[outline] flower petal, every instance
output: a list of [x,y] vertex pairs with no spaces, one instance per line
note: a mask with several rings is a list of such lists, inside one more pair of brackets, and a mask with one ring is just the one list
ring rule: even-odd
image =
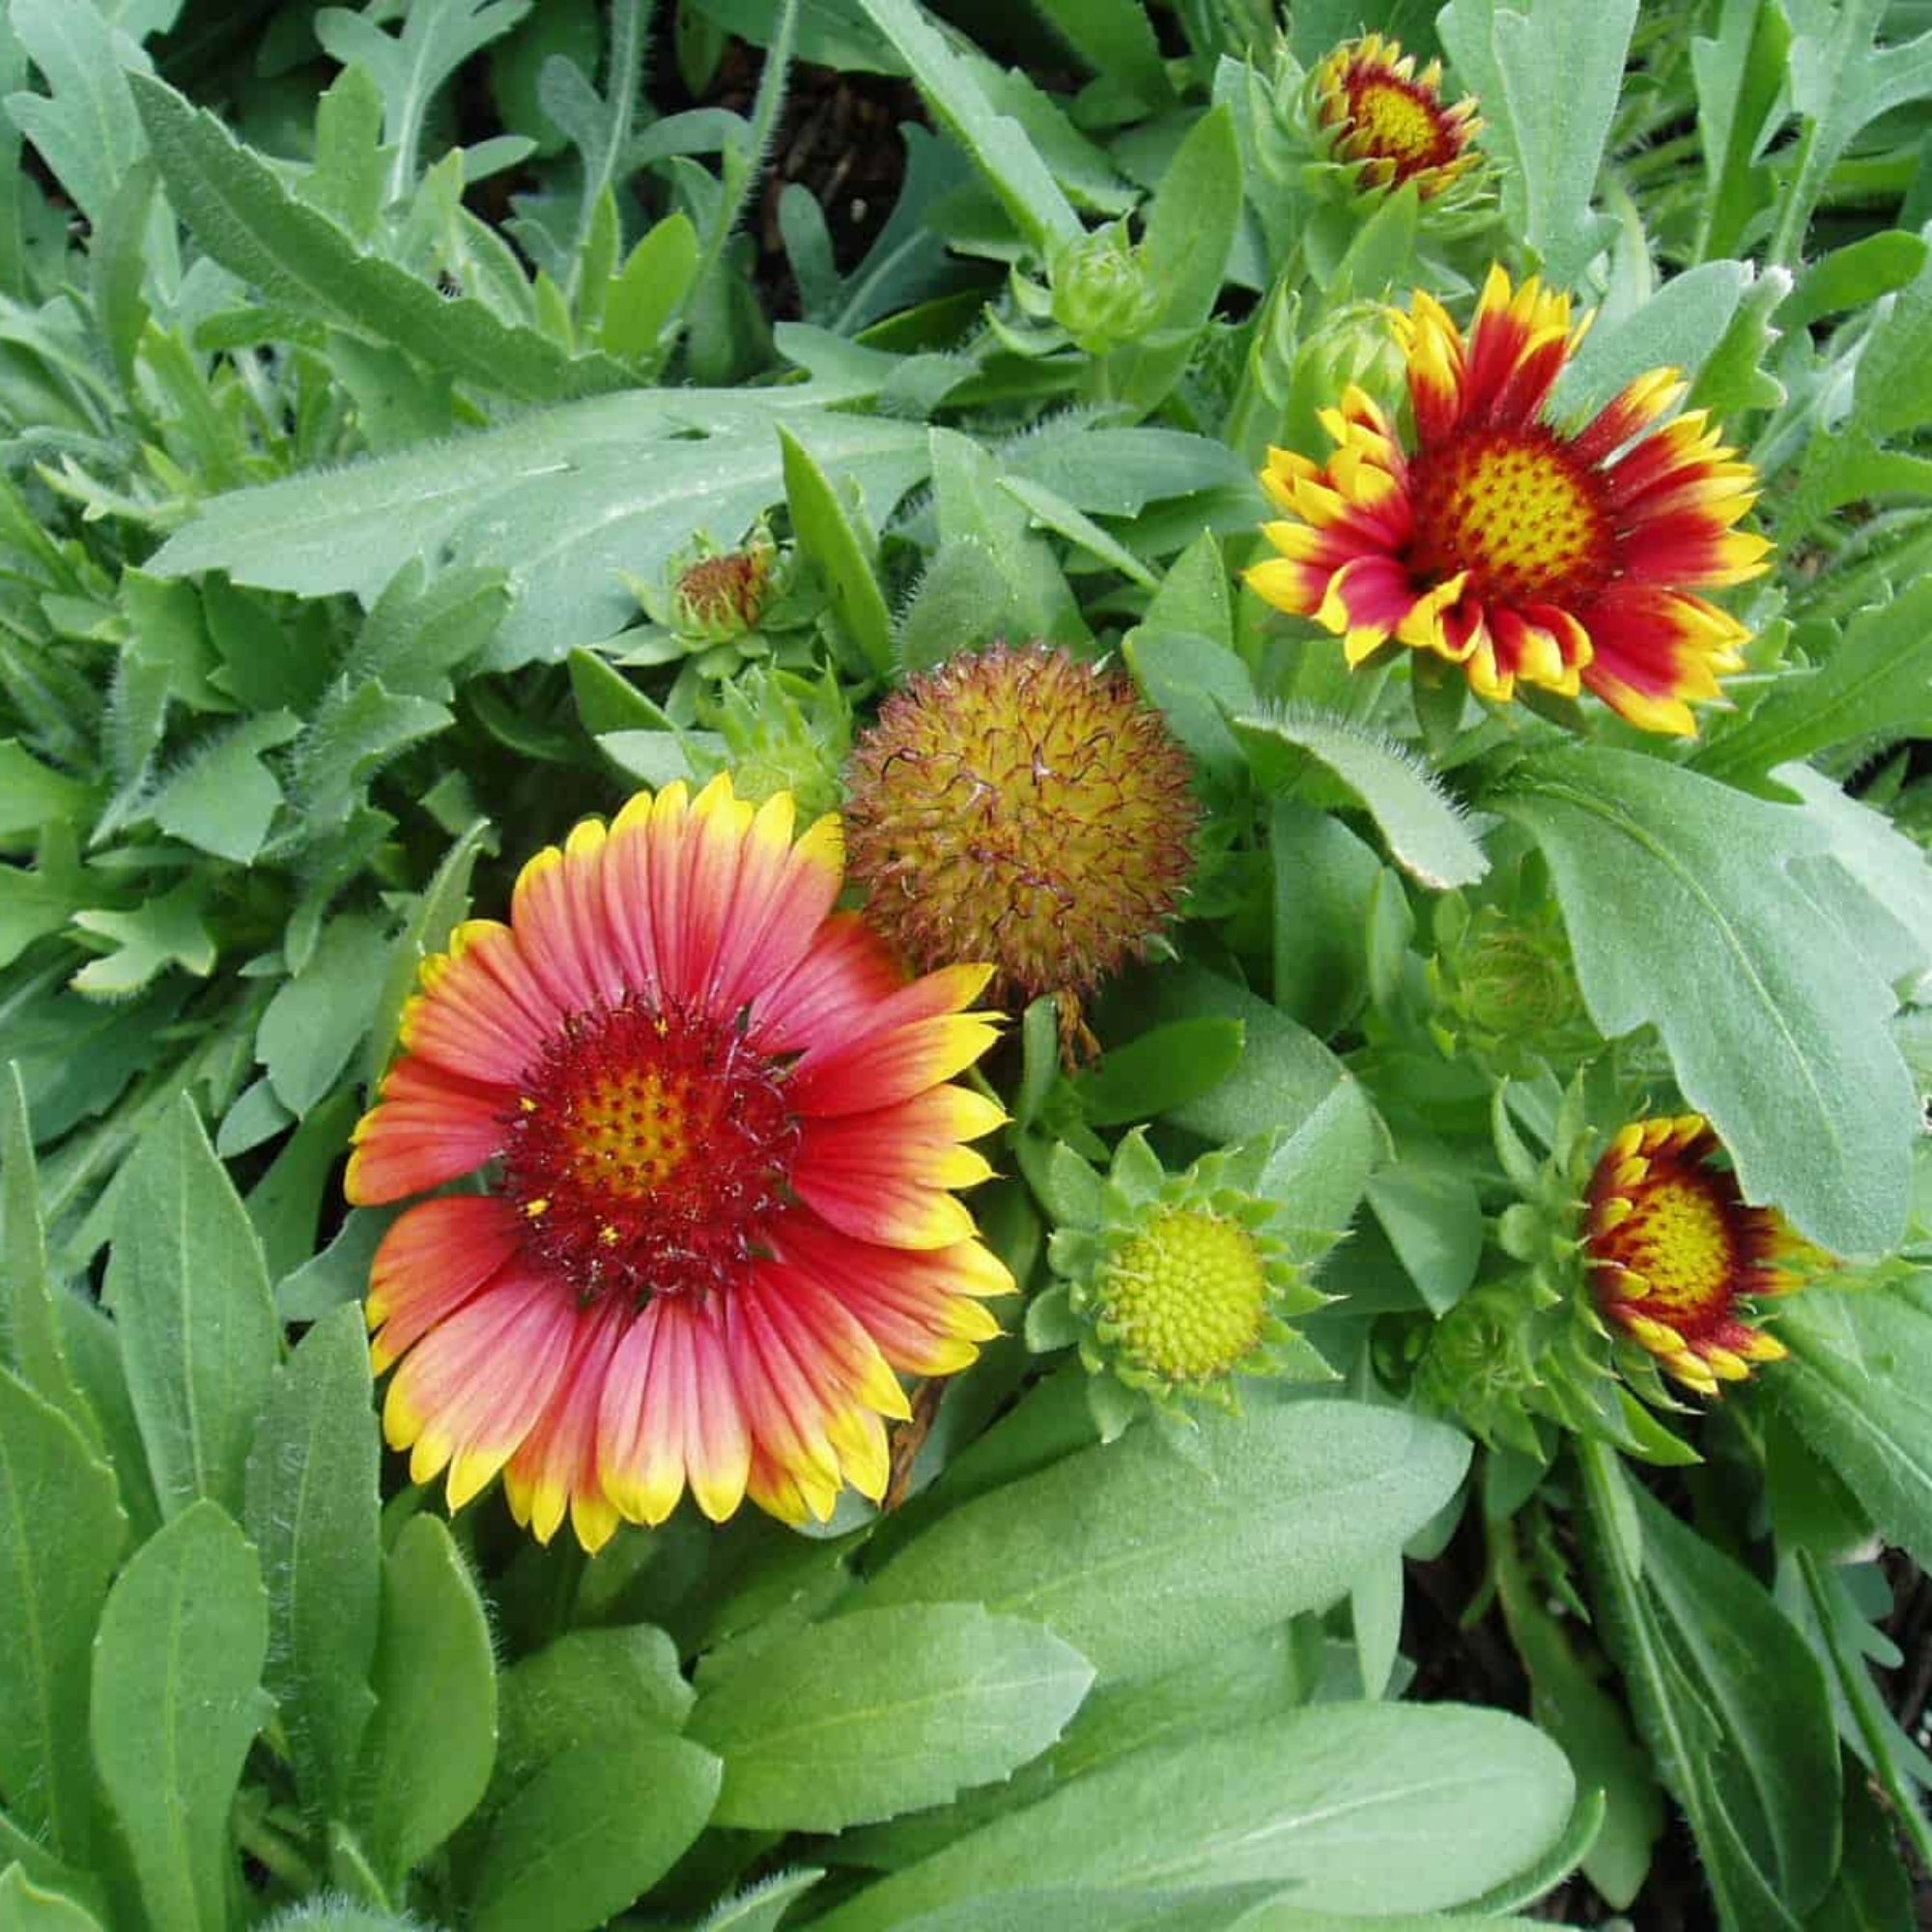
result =
[[502,1090],[483,1086],[407,1054],[393,1064],[382,1083],[378,1102],[355,1127],[344,1191],[352,1205],[372,1207],[429,1190],[474,1171],[499,1152],[504,1135],[501,1114],[506,1099]]

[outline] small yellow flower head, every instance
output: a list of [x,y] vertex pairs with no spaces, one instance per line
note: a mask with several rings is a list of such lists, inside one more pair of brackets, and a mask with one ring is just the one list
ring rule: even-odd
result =
[[1413,56],[1405,56],[1398,42],[1373,34],[1336,48],[1313,72],[1315,117],[1334,160],[1357,165],[1360,188],[1378,191],[1412,182],[1424,201],[1443,194],[1478,162],[1480,156],[1472,141],[1481,127],[1472,99],[1450,104],[1443,99],[1441,63],[1432,61],[1418,75]]
[[1318,1307],[1325,1300],[1292,1259],[1277,1228],[1279,1205],[1246,1191],[1240,1163],[1253,1160],[1252,1149],[1209,1154],[1181,1175],[1169,1176],[1137,1129],[1122,1141],[1104,1182],[1065,1148],[1055,1151],[1063,1178],[1069,1165],[1081,1179],[1058,1204],[1063,1221],[1050,1239],[1049,1260],[1060,1282],[1037,1297],[1028,1317],[1027,1337],[1037,1350],[1074,1344],[1094,1381],[1090,1391],[1104,1435],[1115,1434],[1147,1404],[1177,1417],[1196,1401],[1235,1409],[1240,1378],[1281,1376],[1328,1379],[1333,1371],[1283,1320]]
[[882,706],[875,725],[861,735],[851,763],[846,822],[850,876],[869,888],[868,919],[912,960],[935,963],[971,958],[996,963],[995,995],[1010,1004],[1056,992],[1074,1002],[1138,953],[1176,912],[1191,869],[1191,841],[1199,820],[1188,757],[1123,671],[1080,661],[1062,648],[1033,642],[956,658],[913,679]]
[[1718,1138],[1701,1115],[1688,1114],[1634,1122],[1616,1134],[1596,1166],[1588,1190],[1585,1240],[1591,1289],[1601,1313],[1680,1382],[1703,1395],[1716,1395],[1723,1382],[1745,1380],[1754,1364],[1779,1359],[1788,1351],[1756,1324],[1748,1302],[1799,1286],[1799,1269],[1826,1259],[1794,1232],[1775,1208],[1747,1206]]

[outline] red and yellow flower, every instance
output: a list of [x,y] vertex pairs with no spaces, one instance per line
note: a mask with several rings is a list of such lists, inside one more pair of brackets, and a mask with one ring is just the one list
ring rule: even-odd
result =
[[1752,1365],[1782,1358],[1787,1350],[1751,1321],[1750,1299],[1784,1293],[1799,1284],[1801,1264],[1821,1259],[1774,1208],[1747,1206],[1717,1136],[1701,1115],[1646,1119],[1624,1126],[1601,1156],[1588,1186],[1584,1242],[1590,1288],[1603,1315],[1679,1380],[1705,1395],[1749,1375]]
[[548,1541],[567,1514],[585,1548],[599,1548],[620,1521],[662,1522],[687,1489],[714,1520],[750,1499],[786,1520],[827,1517],[844,1484],[877,1499],[889,1477],[884,1419],[908,1413],[898,1377],[959,1370],[998,1326],[981,1303],[1014,1286],[953,1193],[991,1171],[967,1143],[1005,1119],[997,1105],[953,1081],[995,1037],[988,1016],[968,1009],[991,969],[968,964],[911,980],[858,917],[832,910],[843,878],[841,827],[828,816],[794,840],[794,803],[782,793],[754,809],[721,776],[693,800],[682,783],[633,799],[608,827],[590,820],[524,867],[506,924],[473,920],[426,966],[379,1100],[356,1129],[346,1192],[359,1206],[398,1201],[486,1170],[488,1191],[448,1193],[412,1205],[389,1230],[375,1259],[367,1307],[378,1372],[398,1364],[384,1405],[385,1434],[422,1483],[446,1470],[448,1503],[458,1508],[502,1471],[512,1511]]
[[1720,697],[1719,676],[1740,668],[1747,629],[1695,592],[1745,582],[1765,570],[1769,540],[1733,527],[1755,500],[1755,476],[1697,410],[1662,421],[1685,391],[1677,372],[1662,368],[1635,379],[1588,423],[1573,432],[1546,420],[1548,398],[1590,321],[1572,327],[1569,298],[1529,280],[1517,290],[1500,267],[1492,270],[1467,338],[1433,297],[1418,291],[1409,313],[1392,316],[1406,356],[1414,433],[1406,445],[1388,414],[1357,386],[1321,418],[1338,446],[1324,466],[1295,452],[1272,449],[1261,482],[1285,518],[1263,527],[1279,555],[1250,569],[1247,580],[1265,600],[1342,636],[1352,666],[1393,640],[1459,664],[1479,696],[1507,701],[1520,682],[1571,697],[1586,688],[1644,730],[1694,734],[1690,701]]
[[1473,99],[1447,104],[1441,96],[1442,65],[1434,60],[1418,74],[1414,57],[1404,55],[1399,42],[1373,33],[1336,48],[1313,72],[1316,120],[1336,161],[1359,164],[1359,182],[1372,188],[1393,187],[1411,182],[1424,200],[1442,194],[1481,158],[1472,139],[1481,127]]

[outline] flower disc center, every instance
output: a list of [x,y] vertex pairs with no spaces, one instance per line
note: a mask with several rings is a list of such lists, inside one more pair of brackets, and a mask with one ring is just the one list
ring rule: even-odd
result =
[[1573,604],[1596,591],[1608,574],[1612,543],[1610,523],[1593,477],[1566,454],[1549,432],[1540,430],[1466,433],[1416,459],[1413,473],[1415,532],[1412,568],[1435,579],[1466,569],[1476,594],[1513,604]]
[[1739,1284],[1740,1256],[1733,1226],[1739,1208],[1728,1175],[1700,1164],[1688,1166],[1668,1159],[1655,1161],[1646,1179],[1625,1192],[1633,1210],[1613,1228],[1596,1230],[1590,1243],[1595,1262],[1636,1274],[1651,1285],[1642,1302],[1645,1314],[1675,1321],[1726,1311]]
[[756,1245],[765,1220],[783,1204],[798,1127],[786,1109],[781,1069],[747,1047],[736,1024],[632,999],[615,1008],[574,1015],[525,1079],[517,1112],[507,1122],[504,1187],[524,1217],[526,1246],[539,1262],[567,1275],[586,1301],[614,1293],[633,1297],[700,1292],[724,1285]]
[[1100,1282],[1102,1321],[1117,1330],[1121,1351],[1137,1366],[1173,1382],[1206,1382],[1223,1376],[1236,1367],[1260,1343],[1268,1295],[1265,1267],[1253,1236],[1236,1221],[1199,1210],[1173,1210],[1162,1215],[1116,1254]]
[[1385,75],[1351,79],[1348,92],[1350,116],[1359,153],[1392,162],[1398,181],[1422,168],[1453,157],[1453,145],[1446,142],[1435,112],[1418,91]]

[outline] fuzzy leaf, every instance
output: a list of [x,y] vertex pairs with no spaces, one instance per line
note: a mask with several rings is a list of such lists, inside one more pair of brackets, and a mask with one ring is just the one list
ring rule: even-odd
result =
[[294,1352],[270,1398],[253,1445],[246,1473],[246,1524],[262,1559],[270,1616],[266,1683],[277,1702],[304,1804],[316,1817],[344,1816],[362,1734],[375,1705],[369,1680],[377,1640],[382,1566],[379,1533],[380,1451],[365,1328],[359,1309],[344,1307],[311,1328]]
[[1183,1459],[1152,1430],[1137,1431],[1111,1446],[1087,1450],[952,1512],[895,1554],[869,1585],[870,1605],[963,1600],[1044,1624],[1090,1659],[1102,1683],[1172,1669],[1219,1639],[1339,1599],[1378,1552],[1400,1547],[1453,1492],[1468,1459],[1467,1441],[1444,1427],[1346,1402],[1294,1400],[1260,1384],[1244,1418],[1203,1416],[1196,1454]]
[[117,1318],[131,1396],[163,1514],[176,1517],[198,1497],[211,1498],[240,1516],[249,1445],[277,1365],[280,1336],[260,1244],[230,1180],[211,1149],[189,1099],[185,1094],[151,1129],[125,1169],[117,1193],[115,1235],[106,1279],[106,1300]]
[[140,1888],[144,1918],[156,1932],[220,1932],[227,1924],[232,1878],[228,1820],[246,1755],[269,1709],[259,1684],[268,1643],[268,1607],[254,1552],[237,1525],[213,1502],[193,1502],[135,1553],[109,1595],[94,1658],[91,1733],[102,1785],[113,1804]]
[[800,440],[781,425],[785,491],[800,553],[824,579],[837,618],[876,674],[890,674],[894,661],[891,616],[850,514],[831,481]]
[[603,356],[572,357],[531,327],[505,326],[480,299],[449,298],[386,259],[362,253],[327,216],[296,198],[266,161],[239,144],[214,116],[195,108],[160,81],[137,74],[131,85],[171,201],[206,250],[270,301],[288,304],[367,340],[391,343],[428,365],[490,391],[532,403],[617,388],[627,380],[620,365]]
[[6,1370],[0,1367],[0,1598],[8,1606],[0,1628],[0,1782],[20,1824],[71,1861],[86,1862],[92,1843],[93,1777],[85,1743],[90,1663],[95,1633],[128,1524],[116,1497],[115,1478],[72,1423]]
[[262,761],[261,753],[288,742],[300,731],[299,721],[285,711],[272,711],[242,723],[213,738],[156,789],[145,812],[161,831],[213,855],[245,866],[254,860],[266,839],[283,796],[279,783]]
[[143,154],[147,143],[128,90],[128,70],[144,72],[150,64],[135,43],[114,29],[91,0],[13,0],[8,12],[15,34],[51,90],[51,95],[14,94],[5,100],[8,114],[36,148],[76,205],[95,223],[104,218],[115,190]]
[[[1060,1886],[1106,1890],[1165,1888],[1182,1895],[1242,1882],[1276,1884],[1322,1925],[1466,1904],[1539,1858],[1558,1839],[1571,1808],[1573,1778],[1558,1749],[1526,1723],[1503,1714],[1447,1704],[1323,1706],[1131,1755],[1052,1791],[1037,1804],[987,1825],[933,1857],[876,1884],[815,1922],[822,1932],[879,1932],[923,1924],[924,1913],[968,1897],[978,1902],[972,1918],[935,1923],[1064,1923],[1058,1916],[996,1921],[990,1910],[1016,1892]],[[1133,1919],[1094,1918],[1077,1923],[1113,1926]]]
[[1904,1231],[1918,1098],[1889,1029],[1894,998],[1853,941],[1795,882],[1794,866],[1830,850],[1830,833],[1801,808],[1770,805],[1648,755],[1581,747],[1542,753],[1519,766],[1497,807],[1528,829],[1550,863],[1589,1011],[1605,1037],[1617,1037],[1649,1021],[1658,1025],[1688,1103],[1707,1115],[1731,1154],[1747,1199],[1775,1203],[1815,1242],[1843,1255],[1886,1252]]
[[257,1033],[256,1050],[276,1097],[293,1115],[304,1115],[330,1091],[362,1041],[370,1007],[370,986],[379,983],[389,956],[390,941],[380,918],[352,913],[328,922],[304,970],[282,983],[265,1011]]
[[1006,1777],[1052,1743],[1077,1708],[1094,1674],[1081,1655],[1038,1625],[989,1615],[975,1605],[934,1604],[859,1610],[763,1646],[698,1699],[688,1733],[723,1756],[725,1776],[715,1821],[743,1828],[830,1832],[951,1801],[961,1788]]
[[1397,744],[1347,720],[1306,712],[1281,711],[1235,718],[1233,728],[1245,748],[1258,781],[1279,795],[1291,795],[1305,764],[1293,753],[1303,751],[1339,778],[1374,817],[1395,858],[1423,883],[1438,889],[1472,884],[1489,870],[1477,829],[1421,761]]

